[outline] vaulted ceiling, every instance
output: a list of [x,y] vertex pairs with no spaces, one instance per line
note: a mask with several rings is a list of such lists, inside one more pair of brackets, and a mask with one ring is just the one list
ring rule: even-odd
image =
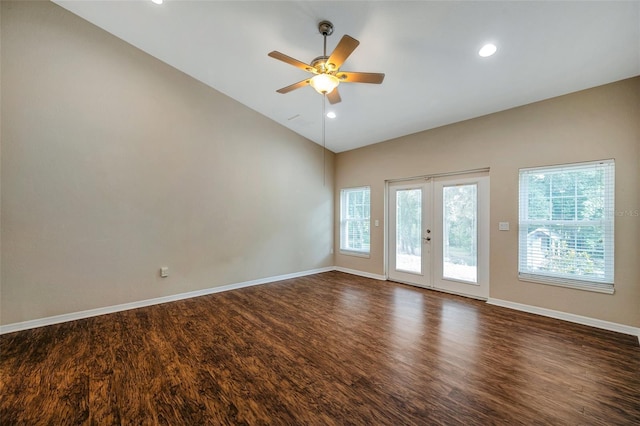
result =
[[[329,19],[336,31],[327,40],[327,51],[331,52],[342,36],[348,34],[361,42],[344,64],[342,70],[386,73],[383,85],[340,83],[341,103],[326,106],[326,110],[335,112],[336,118],[326,120],[326,146],[336,153],[580,90],[640,75],[640,1],[438,1],[197,1],[165,0],[160,6],[148,0],[124,1],[56,1],[56,3],[131,44],[311,140],[322,144],[322,96],[307,86],[284,95],[275,92],[279,89],[309,76],[304,71],[267,56],[270,51],[276,50],[307,63],[322,53],[323,39],[318,30],[318,22]],[[495,55],[485,58],[478,56],[478,50],[486,43],[494,43],[498,49]]]

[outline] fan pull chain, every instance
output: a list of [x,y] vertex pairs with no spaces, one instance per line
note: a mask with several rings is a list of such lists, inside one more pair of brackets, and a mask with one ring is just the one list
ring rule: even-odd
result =
[[[327,187],[326,186],[326,135],[326,116],[325,112],[326,106],[326,93],[323,94],[322,111],[322,142],[323,164],[323,186]],[[325,38],[326,41],[326,35]]]

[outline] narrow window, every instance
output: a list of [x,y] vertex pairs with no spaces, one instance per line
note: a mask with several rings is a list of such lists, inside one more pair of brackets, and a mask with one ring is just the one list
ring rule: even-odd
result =
[[525,169],[520,169],[519,236],[519,277],[525,280],[612,293],[614,281],[614,191],[615,167],[613,159],[604,161]]
[[365,255],[369,256],[370,250],[370,187],[360,187],[358,188],[341,189],[340,240],[340,250],[346,254]]

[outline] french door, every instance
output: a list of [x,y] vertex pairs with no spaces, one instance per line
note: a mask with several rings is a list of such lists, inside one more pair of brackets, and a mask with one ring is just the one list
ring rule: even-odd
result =
[[441,177],[388,184],[388,228],[387,269],[389,279],[414,285],[480,298],[489,298],[489,179],[487,173]]

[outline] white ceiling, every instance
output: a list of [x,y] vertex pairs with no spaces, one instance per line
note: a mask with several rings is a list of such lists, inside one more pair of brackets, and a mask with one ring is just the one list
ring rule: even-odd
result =
[[[276,50],[307,63],[322,53],[322,38],[317,29],[318,21],[329,20],[335,25],[335,33],[328,38],[327,52],[331,52],[343,34],[348,34],[360,41],[360,45],[340,69],[347,71],[380,72],[387,74],[382,85],[340,84],[342,102],[326,108],[337,113],[337,118],[326,120],[326,146],[336,153],[630,77],[640,75],[640,1],[532,1],[440,1],[199,1],[165,0],[161,6],[148,0],[126,1],[53,1],[133,45],[311,140],[322,144],[322,97],[308,86],[281,96],[275,90],[306,78],[308,74],[294,67],[268,57],[266,53]],[[490,58],[480,58],[476,52],[488,41],[498,45],[498,52]]]

